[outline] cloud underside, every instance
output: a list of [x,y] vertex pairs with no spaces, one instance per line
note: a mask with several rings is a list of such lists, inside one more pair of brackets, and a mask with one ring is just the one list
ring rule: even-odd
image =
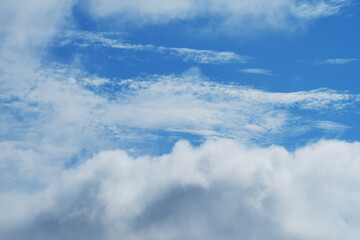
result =
[[300,239],[359,239],[360,235],[359,227],[358,192],[360,164],[360,144],[335,141],[323,141],[303,148],[291,153],[280,147],[258,148],[250,148],[231,140],[208,141],[196,149],[184,141],[177,143],[170,154],[157,157],[144,157],[133,159],[122,151],[110,151],[102,152],[76,168],[62,171],[59,175],[47,184],[44,190],[30,193],[8,192],[1,192],[0,238],[8,240],[37,239],[100,239],[109,240],[122,238],[127,239]]

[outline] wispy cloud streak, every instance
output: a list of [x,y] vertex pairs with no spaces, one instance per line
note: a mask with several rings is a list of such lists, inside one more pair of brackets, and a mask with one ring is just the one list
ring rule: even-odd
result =
[[339,65],[351,63],[359,60],[355,58],[337,58],[335,59],[327,59],[325,62],[326,64]]
[[[104,47],[108,47],[127,50],[140,51],[147,51],[154,52],[165,55],[169,55],[177,57],[183,59],[183,61],[190,61],[195,62],[201,64],[218,64],[241,63],[246,63],[249,57],[242,56],[236,53],[224,51],[202,50],[186,48],[167,47],[159,46],[155,46],[151,44],[135,44],[125,43],[105,36],[112,34],[106,33],[75,32],[66,32],[66,40],[60,41],[60,46],[68,44],[73,44],[77,45],[81,47],[90,47],[99,44]],[[83,40],[79,43],[75,40]]]
[[239,70],[240,72],[254,74],[264,75],[273,76],[272,72],[271,71],[266,69],[253,68],[249,68],[247,69],[243,69]]
[[314,65],[320,65],[324,64],[335,65],[343,65],[353,63],[359,60],[360,59],[354,58],[330,58],[332,59],[321,60],[309,61],[305,61],[303,62],[308,63]]

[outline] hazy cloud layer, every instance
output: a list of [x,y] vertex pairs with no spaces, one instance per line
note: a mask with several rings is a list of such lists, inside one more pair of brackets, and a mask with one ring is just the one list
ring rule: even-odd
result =
[[92,0],[90,5],[92,14],[99,17],[121,16],[123,20],[146,23],[164,23],[178,19],[189,19],[206,16],[214,16],[215,21],[211,21],[209,27],[217,31],[224,30],[234,35],[234,31],[229,31],[235,27],[239,30],[238,34],[269,28],[276,29],[292,29],[297,26],[301,26],[305,22],[311,19],[338,14],[343,7],[347,5],[350,1],[346,0],[322,0],[310,1],[304,0],[300,1],[290,0],[277,0],[273,1],[261,0],[243,0],[239,1],[235,0],[226,0],[221,2],[213,0],[201,0],[203,1],[187,0],[183,1],[177,0],[157,0],[149,2],[144,0],[128,1],[120,1],[108,0],[102,1],[96,0]]

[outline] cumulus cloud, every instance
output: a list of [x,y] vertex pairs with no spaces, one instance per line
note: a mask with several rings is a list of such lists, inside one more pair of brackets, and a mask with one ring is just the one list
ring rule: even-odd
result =
[[130,158],[124,151],[108,151],[100,153],[76,168],[62,171],[59,176],[48,183],[45,188],[34,193],[13,193],[1,192],[0,197],[2,212],[13,213],[0,215],[0,237],[6,239],[87,239],[102,239],[109,240],[121,238],[132,239],[236,239],[240,238],[263,239],[356,239],[360,238],[358,205],[359,197],[358,190],[360,163],[360,144],[337,141],[322,141],[291,152],[276,146],[265,148],[250,148],[232,140],[219,140],[207,142],[196,148],[183,141],[177,143],[171,153],[157,157]]

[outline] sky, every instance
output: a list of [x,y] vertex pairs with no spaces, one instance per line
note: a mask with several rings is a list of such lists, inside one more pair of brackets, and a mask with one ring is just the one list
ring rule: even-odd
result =
[[245,239],[328,240],[343,239],[356,240],[360,238],[360,175],[360,82],[360,14],[360,4],[353,0],[122,0],[0,0],[0,149],[0,240],[58,240],[62,239],[111,240],[180,240]]

